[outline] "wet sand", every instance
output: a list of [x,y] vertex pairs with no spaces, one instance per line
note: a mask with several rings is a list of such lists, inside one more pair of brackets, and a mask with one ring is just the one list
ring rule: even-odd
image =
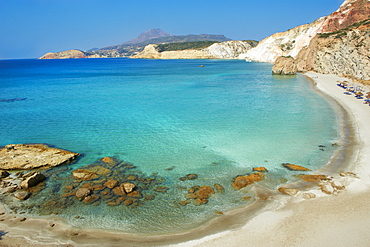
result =
[[[311,246],[346,246],[350,245],[361,246],[367,246],[370,241],[367,228],[370,224],[370,218],[365,217],[370,211],[369,203],[370,199],[370,170],[366,167],[370,154],[370,107],[354,97],[343,94],[344,90],[336,85],[338,80],[346,80],[333,76],[310,73],[306,75],[314,78],[318,88],[332,97],[344,107],[351,119],[353,131],[356,143],[351,156],[351,166],[346,170],[356,173],[360,179],[348,177],[339,179],[347,186],[346,190],[336,195],[327,195],[316,189],[310,190],[318,196],[314,199],[304,200],[300,194],[294,196],[278,195],[269,203],[258,202],[251,207],[238,209],[216,218],[207,225],[194,232],[161,236],[137,236],[99,230],[80,230],[67,225],[56,218],[27,219],[21,222],[19,218],[6,214],[0,217],[0,228],[3,232],[0,242],[0,246],[161,246],[165,245],[176,246]],[[251,210],[255,210],[256,215],[252,216]],[[261,207],[264,207],[264,211],[260,212]],[[0,213],[5,210],[0,209]]]

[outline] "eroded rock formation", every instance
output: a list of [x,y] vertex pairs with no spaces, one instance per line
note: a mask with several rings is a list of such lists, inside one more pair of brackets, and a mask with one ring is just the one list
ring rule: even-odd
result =
[[9,144],[0,150],[0,169],[5,170],[19,170],[34,169],[44,167],[52,167],[57,166],[73,161],[79,154],[64,150],[55,148],[49,147],[43,144]]

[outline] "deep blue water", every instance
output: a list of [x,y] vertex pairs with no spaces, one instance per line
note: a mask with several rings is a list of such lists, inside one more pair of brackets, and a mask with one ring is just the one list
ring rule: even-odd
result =
[[[73,60],[12,60],[0,61],[0,145],[15,143],[46,143],[84,155],[77,163],[68,166],[68,170],[60,170],[69,175],[71,170],[90,164],[103,157],[110,156],[132,163],[144,174],[157,174],[166,180],[165,185],[171,188],[168,193],[159,195],[156,199],[136,209],[101,206],[75,206],[66,208],[60,215],[75,226],[121,230],[128,232],[152,233],[177,231],[190,228],[200,224],[214,215],[214,211],[224,211],[249,203],[239,199],[248,195],[253,196],[252,192],[234,191],[231,187],[232,177],[252,172],[252,167],[265,166],[269,171],[261,184],[272,190],[284,181],[294,181],[293,173],[281,167],[281,163],[287,162],[302,165],[316,171],[327,163],[335,150],[330,146],[339,138],[337,117],[332,107],[326,100],[312,90],[309,81],[301,75],[285,77],[271,75],[271,64],[246,62],[237,60],[163,60],[117,59],[78,59]],[[212,185],[221,183],[226,189],[225,195],[214,195],[206,205],[198,206],[174,207],[174,201],[183,199],[184,191],[176,188],[197,185]],[[198,173],[198,180],[182,182],[178,178],[189,173]],[[48,192],[33,200],[43,203]],[[47,184],[49,189],[58,183],[50,179]],[[72,217],[83,214],[86,220],[76,220]],[[325,153],[319,149],[320,144],[328,147]]]

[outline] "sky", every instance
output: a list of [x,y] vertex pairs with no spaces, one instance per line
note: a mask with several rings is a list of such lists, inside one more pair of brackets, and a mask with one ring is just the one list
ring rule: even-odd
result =
[[0,59],[13,59],[36,58],[48,52],[57,52],[72,49],[88,50],[92,48],[101,48],[107,46],[120,44],[130,40],[149,29],[157,28],[174,35],[201,34],[222,34],[233,40],[244,40],[249,39],[260,40],[277,32],[285,31],[299,25],[309,23],[338,9],[344,0],[312,0],[308,1],[290,0],[194,0],[181,1],[175,0],[0,0]]

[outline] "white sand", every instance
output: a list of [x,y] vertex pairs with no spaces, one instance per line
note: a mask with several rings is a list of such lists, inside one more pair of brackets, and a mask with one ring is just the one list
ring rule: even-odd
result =
[[[314,199],[304,200],[300,194],[292,197],[283,195],[274,198],[266,210],[235,230],[229,230],[216,234],[175,245],[178,246],[325,246],[370,246],[370,204],[370,167],[370,139],[370,107],[354,97],[343,94],[344,90],[336,85],[336,81],[345,79],[329,75],[322,75],[309,72],[307,76],[314,77],[318,88],[337,100],[348,111],[353,123],[357,142],[353,156],[353,166],[350,171],[356,173],[360,179],[352,178],[341,178],[348,188],[337,195],[326,195],[318,190],[312,190],[318,197]],[[30,219],[22,222],[10,215],[5,215],[5,221],[0,223],[0,230],[7,232],[0,241],[0,246],[140,246],[140,243],[130,244],[126,238],[117,233],[102,232],[75,229],[58,221]],[[50,227],[52,223],[56,223],[55,227]],[[153,244],[160,244],[154,240]],[[141,241],[146,242],[144,237]],[[108,239],[112,241],[103,242]]]
[[347,179],[347,189],[337,195],[324,195],[314,191],[319,197],[314,199],[300,200],[299,195],[291,198],[290,202],[278,209],[268,210],[254,218],[239,229],[225,232],[180,244],[180,246],[288,246],[370,246],[370,118],[370,106],[366,105],[363,100],[356,99],[353,95],[345,95],[344,90],[336,85],[338,80],[342,81],[349,80],[331,75],[323,75],[310,72],[305,75],[314,79],[319,89],[332,97],[346,109],[352,119],[357,142],[354,153],[352,171],[356,173],[360,179]]

